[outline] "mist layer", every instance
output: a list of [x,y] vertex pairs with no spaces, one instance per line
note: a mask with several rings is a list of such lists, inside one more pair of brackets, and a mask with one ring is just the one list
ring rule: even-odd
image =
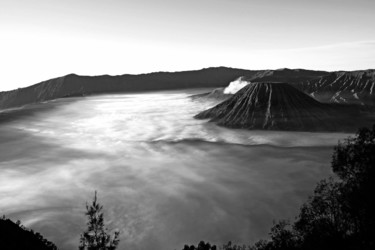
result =
[[210,107],[216,103],[192,101],[188,96],[198,91],[179,91],[142,94],[108,95],[83,98],[68,98],[33,106],[14,119],[0,124],[0,211],[41,233],[62,249],[72,249],[78,246],[78,237],[85,227],[84,208],[96,190],[104,207],[107,226],[121,231],[120,248],[141,249],[179,249],[186,243],[196,243],[200,240],[207,240],[217,244],[231,240],[241,243],[248,243],[266,236],[274,219],[292,218],[297,214],[298,206],[304,202],[318,180],[330,175],[330,154],[338,139],[345,138],[347,134],[232,130],[191,118],[198,112]]

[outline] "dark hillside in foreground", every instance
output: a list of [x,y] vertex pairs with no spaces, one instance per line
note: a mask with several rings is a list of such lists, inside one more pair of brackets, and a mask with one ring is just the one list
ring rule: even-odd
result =
[[21,225],[3,217],[4,218],[0,218],[0,249],[3,250],[57,250],[57,248],[54,244],[43,238],[43,236],[39,234],[27,229]]

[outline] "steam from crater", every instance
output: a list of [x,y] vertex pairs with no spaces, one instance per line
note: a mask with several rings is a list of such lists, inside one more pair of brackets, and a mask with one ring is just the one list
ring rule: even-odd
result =
[[230,83],[224,90],[224,94],[234,94],[238,92],[241,89],[250,83],[251,82],[244,79],[246,78],[242,76],[235,80],[231,82]]

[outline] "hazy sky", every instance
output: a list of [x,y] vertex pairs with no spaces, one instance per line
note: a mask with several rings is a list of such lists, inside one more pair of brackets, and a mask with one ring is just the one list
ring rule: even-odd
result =
[[214,66],[226,66],[250,69],[301,68],[329,70],[349,70],[375,68],[375,0],[197,0],[32,0],[0,0],[0,91],[30,85],[51,78],[73,73],[88,75],[109,74],[140,73],[155,71],[171,71],[195,69]]

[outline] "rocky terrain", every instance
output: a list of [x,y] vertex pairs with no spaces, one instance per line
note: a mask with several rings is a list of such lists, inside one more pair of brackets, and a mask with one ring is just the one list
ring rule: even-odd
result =
[[322,103],[318,101],[287,83],[263,82],[255,82],[248,85],[243,88],[230,98],[214,107],[202,112],[194,117],[198,119],[209,119],[219,125],[235,128],[257,129],[278,130],[309,131],[355,131],[360,125],[364,125],[371,119],[364,115],[365,111],[356,105],[342,105]]
[[374,105],[375,103],[375,91],[374,87],[375,83],[375,70],[365,70],[361,71],[345,72],[346,71],[333,72],[317,79],[307,80],[295,85],[295,86],[319,100],[323,102],[342,103],[352,103]]
[[331,72],[299,70],[281,69],[283,70],[270,71],[266,71],[247,78],[248,81],[270,81],[287,82],[318,100],[322,102],[333,103],[361,104],[374,105],[375,103],[374,87],[375,83],[375,70],[349,71],[345,71]]

